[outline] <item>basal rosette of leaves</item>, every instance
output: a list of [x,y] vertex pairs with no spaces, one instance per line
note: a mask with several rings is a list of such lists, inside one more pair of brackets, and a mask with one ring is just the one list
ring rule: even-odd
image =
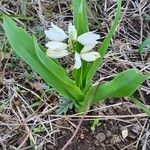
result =
[[[52,23],[50,28],[45,31],[46,36],[50,41],[43,46],[39,45],[35,36],[31,36],[22,28],[17,26],[15,22],[9,17],[5,15],[3,17],[3,27],[9,42],[15,52],[34,70],[44,79],[47,84],[55,89],[60,95],[64,97],[68,100],[72,101],[77,111],[82,112],[86,112],[90,106],[98,102],[106,99],[111,97],[115,98],[122,97],[127,97],[140,106],[145,112],[150,114],[148,108],[144,107],[141,103],[137,102],[138,100],[133,98],[132,95],[145,80],[149,78],[150,74],[143,75],[136,69],[129,69],[122,72],[115,76],[113,80],[103,83],[98,83],[94,85],[92,83],[93,76],[95,75],[96,71],[102,64],[104,56],[106,53],[111,40],[116,29],[119,23],[121,14],[121,0],[117,0],[117,6],[115,14],[115,18],[107,35],[100,45],[97,51],[94,51],[94,46],[98,44],[98,40],[100,36],[94,31],[89,31],[88,26],[88,22],[86,8],[86,0],[72,0],[73,12],[73,23],[70,22],[68,26],[68,33],[66,33],[60,28],[56,25]],[[74,57],[75,63],[71,70],[71,78],[67,71],[58,63],[57,59],[68,55],[73,53]]]

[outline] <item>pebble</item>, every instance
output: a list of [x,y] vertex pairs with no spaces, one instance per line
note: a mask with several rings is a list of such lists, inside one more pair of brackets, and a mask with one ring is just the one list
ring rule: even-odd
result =
[[111,135],[111,131],[109,129],[106,134],[107,137],[110,137]]
[[106,135],[103,133],[99,133],[96,135],[96,139],[100,142],[102,142],[106,139]]

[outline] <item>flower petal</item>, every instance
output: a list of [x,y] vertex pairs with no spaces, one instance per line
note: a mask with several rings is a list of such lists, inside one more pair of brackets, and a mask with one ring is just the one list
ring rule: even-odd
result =
[[74,69],[79,69],[81,66],[81,61],[80,54],[76,52],[75,53],[75,64],[73,68]]
[[56,41],[64,41],[67,37],[66,33],[60,28],[52,23],[51,24],[52,28],[49,28],[49,29],[45,31],[46,36],[49,40]]
[[54,59],[61,58],[70,54],[69,53],[67,50],[57,51],[50,50],[48,49],[46,53],[48,56]]
[[46,48],[47,46],[49,50],[58,51],[66,50],[68,46],[68,45],[62,42],[56,41],[51,41],[47,43],[46,44]]
[[98,44],[97,40],[100,39],[100,35],[96,34],[92,32],[88,32],[86,33],[85,33],[81,35],[77,38],[77,41],[83,45],[90,46],[90,45],[94,45]]
[[95,46],[96,45],[93,45],[89,46],[84,46],[82,50],[81,49],[81,54],[84,53],[86,53],[92,50]]
[[81,58],[86,61],[89,62],[94,61],[100,57],[100,54],[97,52],[90,52],[86,53],[80,54]]
[[70,21],[69,23],[68,29],[69,37],[70,39],[74,41],[78,40],[77,39],[77,31],[75,27],[75,25],[74,27]]

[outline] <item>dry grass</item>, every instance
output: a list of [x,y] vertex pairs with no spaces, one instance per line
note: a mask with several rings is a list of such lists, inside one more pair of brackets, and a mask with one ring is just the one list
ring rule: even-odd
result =
[[[56,111],[60,97],[42,81],[40,77],[34,72],[19,58],[12,52],[4,33],[0,27],[0,45],[0,59],[2,60],[0,63],[0,149],[6,150],[45,149],[58,149],[67,142],[70,133],[73,134],[78,125],[78,121],[82,118],[82,114],[75,114],[71,111],[66,115],[57,115]],[[102,69],[98,71],[94,79],[94,82],[98,82],[108,80],[114,76],[119,72],[128,68],[137,68],[142,72],[150,72],[150,55],[147,51],[142,57],[138,52],[138,46],[141,41],[150,34],[150,0],[124,0],[122,8],[122,17],[120,25],[112,41],[104,61]],[[118,131],[115,135],[112,128],[110,142],[109,144],[98,145],[104,149],[135,150],[140,147],[142,150],[146,150],[150,149],[150,145],[149,118],[135,105],[124,99],[110,99],[103,103],[98,104],[90,110],[88,115],[84,117],[83,122],[90,124],[90,121],[96,118],[100,118],[102,123],[98,128],[109,127],[107,124],[111,124],[112,127],[116,126]],[[50,26],[49,25],[51,21],[55,22],[59,26],[66,29],[68,23],[72,18],[70,0],[12,0],[0,0],[0,11],[9,15],[23,15],[32,16],[32,19],[28,18],[23,20],[15,19],[19,24],[27,28],[28,32],[35,33],[41,43],[45,42],[43,30]],[[89,0],[88,4],[89,20],[89,25],[91,30],[99,29],[98,31],[101,36],[101,40],[104,38],[111,25],[111,22],[114,17],[114,11],[115,5],[114,0],[104,0],[100,1],[96,0]],[[150,105],[149,99],[150,97],[150,82],[148,79],[139,89],[136,94],[140,100],[148,106]],[[121,134],[121,130],[122,126],[128,128],[130,134],[128,139],[122,139]],[[62,65],[68,68],[72,65],[71,59],[61,60]],[[85,126],[86,130],[86,133],[89,133],[89,127]],[[74,147],[78,141],[76,138]],[[98,129],[95,134],[96,135],[98,133]]]

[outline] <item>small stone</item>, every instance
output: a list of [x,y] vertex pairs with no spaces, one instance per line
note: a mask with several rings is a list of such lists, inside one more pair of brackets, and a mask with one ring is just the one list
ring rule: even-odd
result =
[[107,137],[110,137],[111,135],[111,131],[109,129],[106,134]]
[[83,140],[85,136],[83,135],[85,134],[80,134],[80,139],[82,139]]
[[62,131],[62,135],[66,135],[66,131]]
[[128,129],[126,128],[124,129],[123,129],[121,133],[124,140],[128,135]]
[[49,150],[56,150],[53,145],[47,144],[46,148]]
[[99,133],[96,135],[96,139],[100,142],[104,141],[106,139],[106,135],[103,133]]
[[98,140],[95,140],[95,145],[99,146],[99,144],[100,144]]

